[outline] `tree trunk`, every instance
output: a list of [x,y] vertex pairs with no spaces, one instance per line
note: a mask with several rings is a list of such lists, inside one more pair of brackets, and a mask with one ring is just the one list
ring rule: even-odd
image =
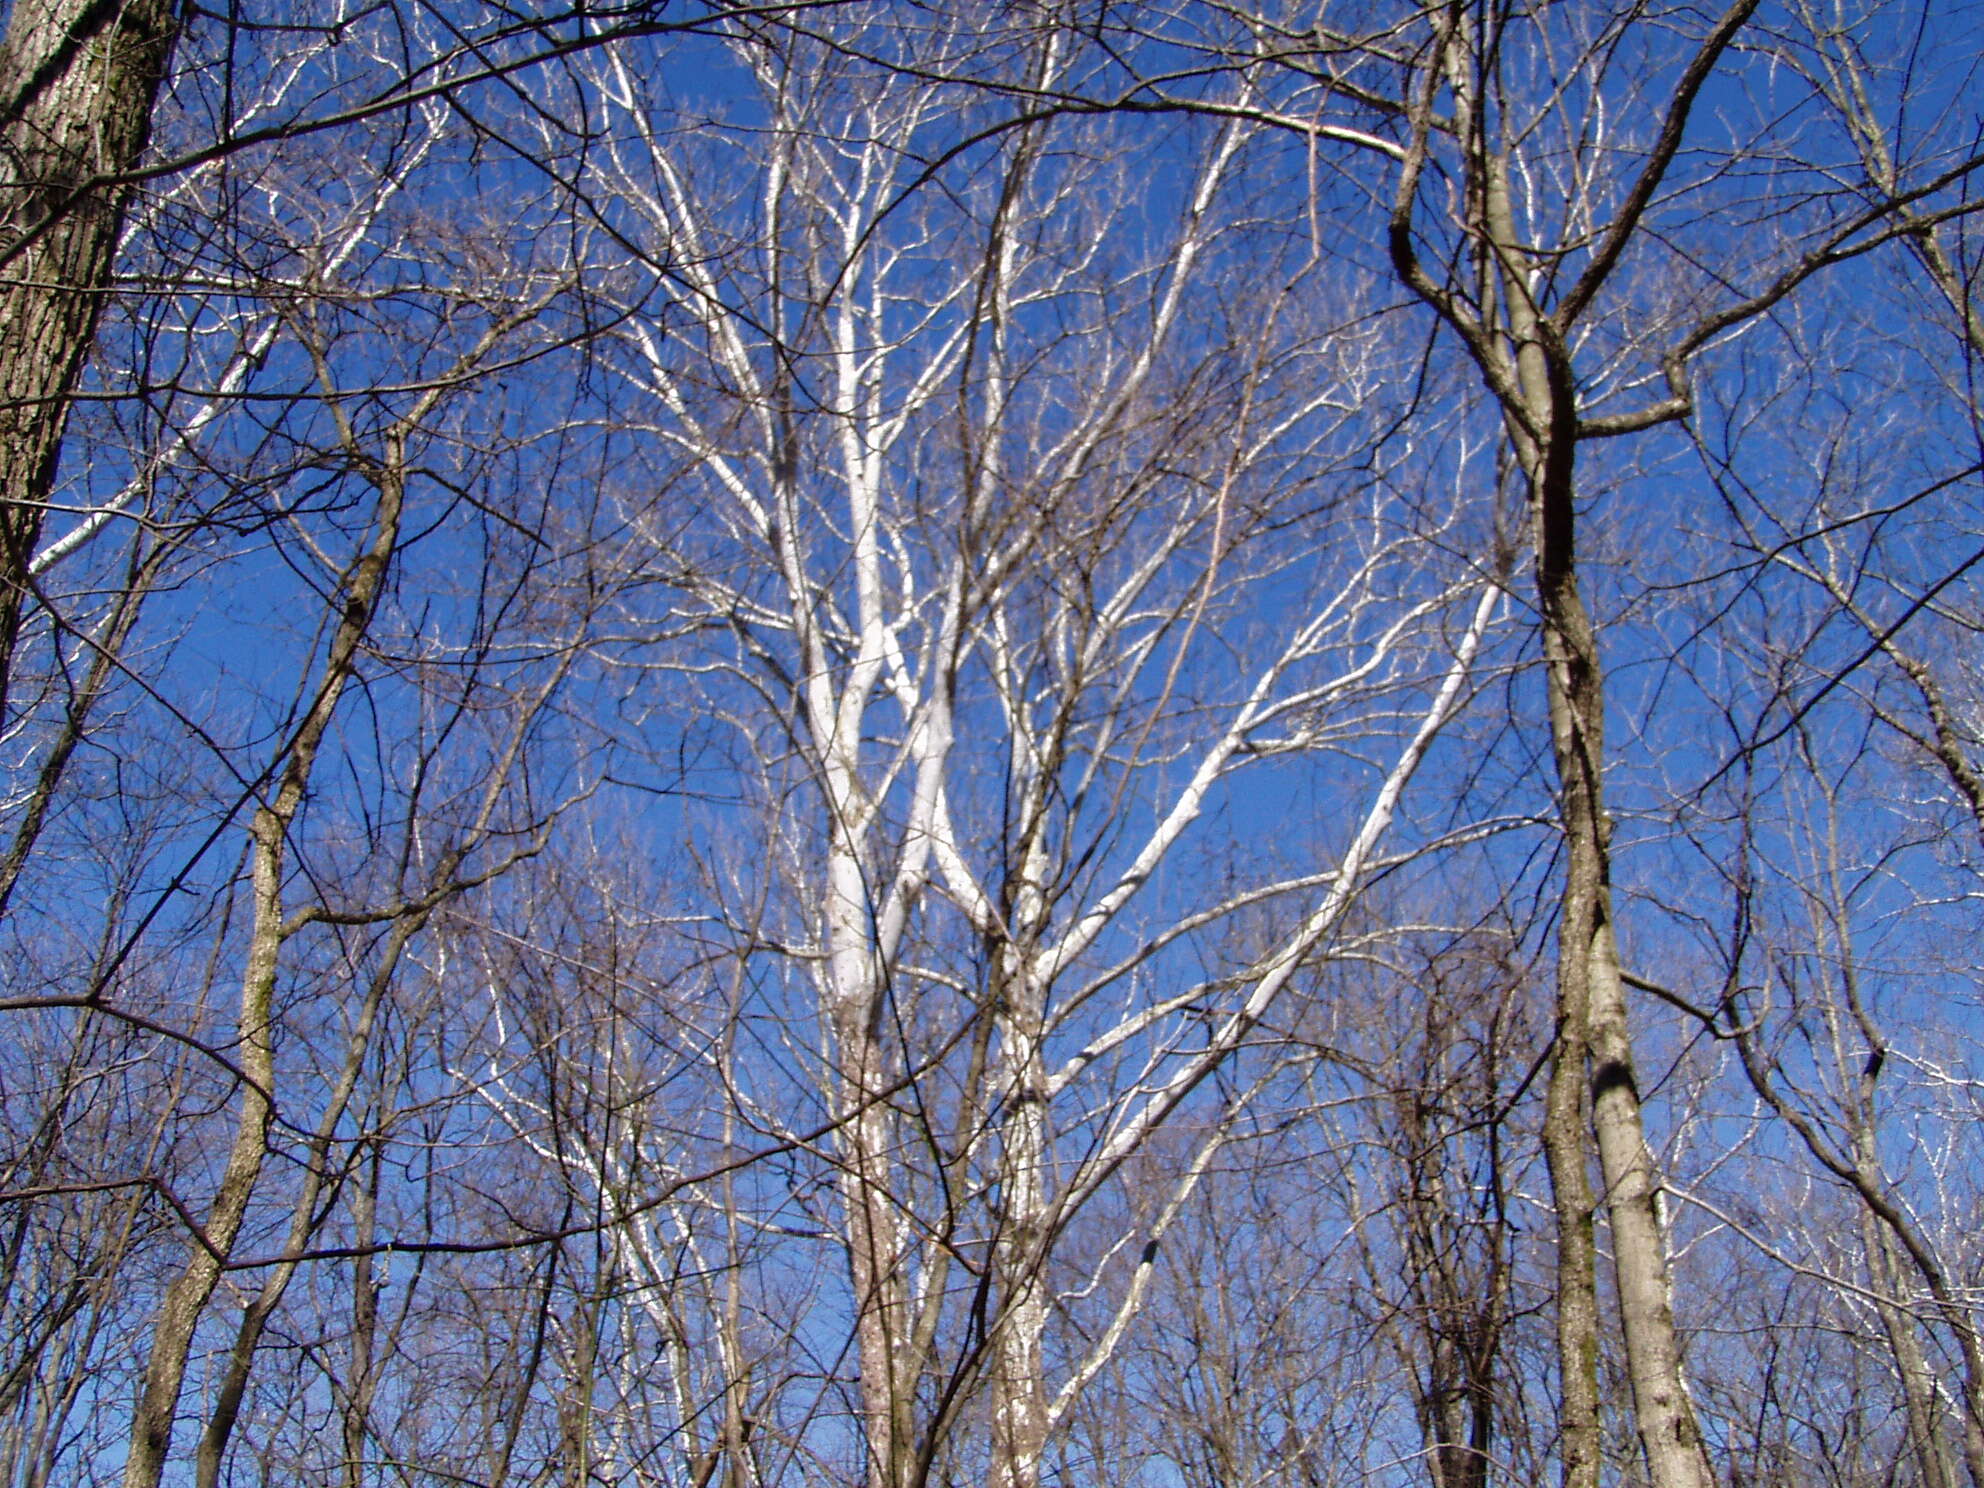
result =
[[[1041,1047],[1045,1011],[1044,992],[1025,955],[1008,952],[1017,964],[1003,980],[997,1032],[1000,1050],[996,1099],[1009,1108],[1000,1126],[1001,1218],[993,1265],[1003,1292],[995,1325],[990,1488],[1037,1488],[1048,1428],[1043,1352],[1048,1309],[1042,1269],[1046,1237],[1047,1090]],[[1025,913],[1038,918],[1037,895],[1026,891]]]
[[[831,947],[828,1000],[845,1119],[836,1136],[841,1162],[840,1184],[855,1317],[856,1345],[869,1488],[899,1488],[905,1481],[914,1446],[912,1403],[903,1354],[907,1305],[898,1219],[894,1206],[891,1113],[884,1097],[886,1070],[880,1031],[884,994],[869,929],[869,897],[855,848],[848,840],[844,809],[831,827],[828,934]],[[835,807],[852,795],[845,776],[838,776]]]
[[[1610,898],[1610,823],[1603,792],[1604,696],[1596,636],[1584,606],[1576,573],[1574,500],[1575,402],[1569,369],[1561,353],[1547,354],[1537,338],[1524,351],[1524,360],[1540,364],[1545,396],[1530,403],[1545,438],[1530,471],[1550,718],[1567,860],[1560,912],[1558,976],[1560,1029],[1584,1028],[1592,1117],[1613,1240],[1616,1279],[1638,1430],[1654,1488],[1709,1488],[1713,1481],[1682,1375],[1657,1196],[1661,1184],[1645,1137]],[[1557,1082],[1553,1077],[1553,1122],[1562,1122]],[[1537,391],[1534,372],[1524,376],[1526,390]]]
[[1564,977],[1560,958],[1556,1035],[1545,1105],[1543,1136],[1556,1222],[1556,1330],[1560,1385],[1560,1459],[1562,1488],[1598,1488],[1601,1438],[1598,1387],[1598,1325],[1596,1284],[1595,1203],[1588,1170],[1589,1146],[1584,1108],[1587,1010],[1582,977]]
[[132,169],[147,142],[154,101],[179,23],[171,0],[16,0],[0,55],[0,719],[4,716],[32,553],[53,488],[71,396],[90,346],[110,279],[127,187],[91,183]]
[[279,954],[290,930],[285,924],[282,893],[289,834],[301,805],[324,737],[377,604],[398,539],[404,499],[404,447],[396,437],[376,476],[378,502],[370,544],[345,575],[343,607],[311,706],[279,761],[280,779],[270,799],[256,809],[250,826],[253,908],[237,1023],[237,1062],[246,1080],[229,1156],[202,1232],[194,1236],[185,1267],[168,1287],[156,1319],[124,1475],[124,1488],[159,1488],[194,1334],[244,1222],[262,1168],[272,1116],[275,1072],[272,1023]]
[[898,1230],[889,1183],[892,1167],[887,1107],[878,1094],[882,1082],[879,1040],[873,1038],[865,1009],[847,1008],[835,1022],[849,1116],[840,1136],[847,1249],[855,1307],[856,1346],[870,1488],[900,1488],[906,1481],[914,1447],[912,1400],[901,1351],[907,1307]]
[[1941,1407],[1913,1317],[1891,1299],[1900,1294],[1903,1273],[1891,1234],[1863,1207],[1860,1218],[1861,1237],[1880,1316],[1904,1398],[1910,1444],[1924,1488],[1957,1488],[1957,1476],[1941,1426]]
[[[1547,699],[1566,858],[1558,929],[1558,1047],[1546,1119],[1551,1171],[1571,1212],[1560,1215],[1560,1283],[1587,1286],[1582,1127],[1570,1110],[1579,1059],[1587,1066],[1591,1117],[1603,1183],[1636,1422],[1653,1488],[1710,1488],[1714,1481],[1684,1382],[1672,1311],[1655,1162],[1646,1144],[1610,896],[1610,822],[1604,796],[1604,689],[1596,634],[1583,601],[1576,566],[1576,460],[1579,435],[1576,380],[1563,328],[1542,313],[1533,299],[1535,267],[1516,228],[1505,159],[1493,156],[1481,162],[1482,225],[1501,288],[1513,357],[1497,367],[1509,439],[1527,480],[1546,671]],[[1559,1332],[1566,1405],[1565,1488],[1590,1488],[1596,1481],[1597,1419],[1583,1413],[1596,1365],[1596,1297],[1582,1290],[1559,1298]]]
[[1558,767],[1568,856],[1559,930],[1559,980],[1565,1017],[1577,1002],[1586,1008],[1592,1113],[1613,1241],[1616,1277],[1639,1435],[1654,1488],[1707,1488],[1713,1483],[1682,1376],[1657,1199],[1660,1181],[1646,1141],[1633,1066],[1631,1037],[1611,916],[1609,873],[1610,826],[1601,791],[1603,690],[1594,637],[1578,591],[1569,544],[1569,489],[1560,496],[1545,490],[1539,503],[1544,529],[1563,523],[1563,536],[1546,538],[1539,560],[1553,740]]
[[[343,1438],[343,1488],[363,1488],[372,1403],[376,1392],[378,1361],[377,1339],[380,1289],[374,1256],[361,1253],[352,1260],[352,1333],[349,1365],[340,1410]],[[354,1186],[354,1245],[362,1252],[374,1242],[377,1190],[380,1179],[380,1161],[376,1145],[369,1154],[364,1171]]]
[[243,1223],[261,1169],[272,1112],[274,1068],[271,1017],[282,921],[280,892],[287,820],[266,805],[256,812],[252,828],[254,916],[238,1019],[236,1061],[247,1079],[228,1160],[202,1232],[195,1236],[185,1267],[168,1288],[155,1323],[141,1397],[134,1418],[124,1478],[125,1488],[159,1488],[194,1333]]

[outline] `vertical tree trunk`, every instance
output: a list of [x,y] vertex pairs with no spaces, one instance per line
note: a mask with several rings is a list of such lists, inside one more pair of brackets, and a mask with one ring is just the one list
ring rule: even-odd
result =
[[[372,1404],[376,1391],[379,1286],[373,1256],[361,1253],[352,1260],[352,1330],[349,1370],[340,1407],[343,1442],[343,1488],[362,1488],[368,1478],[365,1467]],[[377,1190],[380,1179],[380,1157],[375,1144],[353,1186],[353,1243],[362,1252],[374,1242]]]
[[274,1079],[273,1010],[279,955],[287,934],[282,895],[289,834],[303,800],[323,740],[377,604],[397,541],[403,509],[404,448],[396,438],[376,477],[378,501],[370,543],[345,576],[343,607],[311,706],[288,745],[275,791],[255,812],[250,826],[253,906],[237,1025],[236,1060],[246,1080],[229,1155],[202,1232],[194,1236],[184,1268],[168,1287],[156,1318],[124,1474],[124,1488],[159,1488],[194,1335],[243,1224],[262,1169],[273,1112]]
[[267,805],[257,810],[252,827],[253,920],[237,1025],[236,1061],[249,1083],[242,1091],[233,1144],[202,1233],[195,1236],[184,1268],[167,1289],[156,1319],[124,1475],[125,1488],[158,1488],[168,1450],[193,1335],[244,1220],[261,1169],[271,1117],[274,1068],[271,1020],[277,961],[282,938],[281,879],[288,819]]
[[178,26],[173,0],[15,0],[0,55],[0,717],[4,717],[30,561],[53,485],[69,406],[108,286],[126,188],[89,186],[93,179],[129,171],[146,145],[153,104]]
[[868,1463],[868,1488],[899,1488],[906,1482],[914,1448],[911,1381],[905,1377],[902,1349],[907,1302],[889,1178],[893,1167],[887,1108],[879,1093],[882,1086],[881,1050],[865,1008],[849,1005],[836,1009],[835,1025],[849,1116],[840,1133],[843,1202],[850,1273],[855,1309],[856,1345]]
[[1913,1317],[1889,1299],[1900,1293],[1903,1275],[1892,1237],[1869,1210],[1861,1209],[1860,1226],[1870,1279],[1878,1296],[1877,1307],[1903,1393],[1910,1444],[1924,1488],[1957,1488],[1958,1477],[1941,1426],[1941,1407]]
[[[1613,1243],[1614,1265],[1637,1426],[1653,1488],[1710,1488],[1714,1481],[1683,1379],[1657,1195],[1661,1184],[1645,1136],[1610,895],[1610,821],[1604,795],[1604,688],[1596,634],[1582,598],[1576,563],[1576,458],[1579,435],[1575,377],[1561,327],[1542,314],[1532,299],[1532,265],[1515,227],[1505,163],[1499,157],[1485,161],[1483,222],[1504,295],[1515,356],[1503,401],[1511,439],[1528,481],[1550,722],[1566,857],[1559,923],[1558,977],[1560,1048],[1550,1094],[1550,1153],[1553,1178],[1562,1173],[1575,1206],[1582,1175],[1572,1176],[1569,1130],[1572,1059],[1580,1052],[1587,1065],[1591,1114]],[[1582,1293],[1559,1302],[1567,1408],[1588,1377],[1586,1351],[1596,1358],[1595,1331],[1570,1338],[1566,1309],[1596,1304]],[[1566,1484],[1595,1482],[1596,1462],[1576,1464],[1591,1477],[1572,1480],[1569,1429],[1595,1430],[1596,1421],[1567,1417]],[[1560,1277],[1583,1259],[1579,1254],[1560,1258]],[[1565,1228],[1566,1248],[1582,1252],[1583,1240]]]
[[1559,778],[1567,860],[1559,928],[1560,1015],[1568,1024],[1580,1003],[1585,1011],[1592,1113],[1611,1229],[1623,1328],[1638,1429],[1654,1488],[1708,1488],[1713,1481],[1682,1377],[1661,1223],[1656,1206],[1660,1180],[1645,1138],[1611,911],[1609,872],[1610,824],[1603,797],[1603,687],[1596,640],[1579,592],[1574,559],[1570,459],[1544,461],[1544,478],[1536,492],[1539,593],[1542,605],[1552,735]]
[[1560,1459],[1562,1488],[1598,1488],[1601,1437],[1598,1388],[1598,1324],[1596,1278],[1595,1201],[1590,1184],[1584,1095],[1588,1013],[1583,976],[1566,976],[1561,956],[1557,989],[1556,1034],[1546,1097],[1543,1136],[1556,1222],[1556,1328],[1560,1386]]
[[[1581,1021],[1591,1103],[1638,1431],[1654,1488],[1709,1488],[1713,1481],[1682,1374],[1657,1197],[1661,1185],[1645,1137],[1609,892],[1611,822],[1604,799],[1604,697],[1602,663],[1577,576],[1575,513],[1576,402],[1568,353],[1511,277],[1510,292],[1530,446],[1523,461],[1529,476],[1550,720],[1566,858],[1559,924],[1559,1028],[1574,1030]],[[1505,208],[1494,213],[1511,256],[1515,239]],[[1505,202],[1505,186],[1498,177],[1490,195]]]
[[[1048,1427],[1043,1355],[1048,1306],[1042,1269],[1047,1215],[1047,1077],[1041,1054],[1045,1009],[1044,992],[1025,952],[1007,951],[1014,965],[1002,979],[996,1023],[1000,1051],[995,1098],[1008,1108],[1000,1126],[1000,1226],[993,1262],[1002,1293],[995,1325],[990,1488],[1037,1488]],[[1032,924],[1040,915],[1037,892],[1022,890],[1022,912]]]
[[911,1391],[903,1350],[908,1302],[892,1181],[894,1166],[890,1108],[885,1098],[886,1062],[880,1032],[885,993],[870,932],[870,898],[855,847],[845,825],[853,794],[851,776],[831,769],[837,820],[830,825],[828,936],[830,942],[828,1004],[845,1119],[836,1136],[841,1162],[840,1183],[851,1288],[869,1488],[902,1488],[915,1449]]
[[[1563,1488],[1599,1488],[1602,1430],[1598,1381],[1599,1327],[1595,1225],[1597,1202],[1591,1187],[1587,1070],[1593,1051],[1593,979],[1599,930],[1609,919],[1609,827],[1602,800],[1603,696],[1595,648],[1576,580],[1574,511],[1576,419],[1574,387],[1566,366],[1545,349],[1548,327],[1531,299],[1530,269],[1514,224],[1504,159],[1478,160],[1482,232],[1502,286],[1514,356],[1502,358],[1500,397],[1511,448],[1527,481],[1546,664],[1548,705],[1567,858],[1560,908],[1555,1037],[1543,1133],[1557,1222],[1557,1337],[1561,1395],[1560,1456]],[[1475,349],[1478,361],[1495,355],[1484,341]]]
[[[1670,396],[1626,419],[1581,422],[1571,347],[1574,329],[1616,272],[1684,142],[1690,113],[1723,56],[1756,10],[1757,0],[1732,0],[1675,79],[1657,132],[1634,148],[1639,162],[1609,187],[1577,186],[1574,241],[1538,242],[1539,220],[1518,224],[1509,182],[1527,127],[1512,124],[1500,92],[1510,12],[1456,5],[1437,12],[1433,49],[1403,114],[1413,127],[1393,203],[1388,245],[1395,272],[1462,339],[1500,408],[1509,445],[1526,477],[1566,866],[1559,920],[1557,1051],[1548,1098],[1546,1143],[1559,1212],[1559,1336],[1564,1405],[1564,1480],[1568,1488],[1593,1488],[1596,1482],[1595,1297],[1591,1291],[1586,1129],[1579,1112],[1579,1069],[1587,1069],[1591,1124],[1603,1179],[1636,1420],[1653,1488],[1707,1488],[1713,1480],[1681,1372],[1660,1214],[1658,1173],[1645,1139],[1610,898],[1610,824],[1604,796],[1604,689],[1596,635],[1582,598],[1576,568],[1576,458],[1581,438],[1629,433],[1687,416],[1692,404],[1681,369],[1721,320],[1662,355]],[[1435,278],[1418,256],[1415,223],[1420,186],[1436,135],[1459,152],[1456,196],[1467,253]],[[1735,316],[1759,314],[1769,297]]]

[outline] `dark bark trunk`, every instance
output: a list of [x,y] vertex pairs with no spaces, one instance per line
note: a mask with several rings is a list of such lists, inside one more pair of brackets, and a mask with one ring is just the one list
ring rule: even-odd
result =
[[0,55],[0,720],[4,719],[31,558],[53,488],[69,407],[108,289],[128,187],[97,182],[131,170],[146,145],[156,96],[179,24],[173,0],[16,0]]

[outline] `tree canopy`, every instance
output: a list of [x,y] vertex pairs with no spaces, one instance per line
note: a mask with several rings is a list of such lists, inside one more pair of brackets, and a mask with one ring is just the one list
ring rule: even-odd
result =
[[1505,4],[484,4],[439,0],[13,0],[0,59],[0,1483],[18,1484],[1086,1486],[1984,1485],[1984,1031],[1977,930],[1984,856],[1984,433],[1979,15],[1962,3]]

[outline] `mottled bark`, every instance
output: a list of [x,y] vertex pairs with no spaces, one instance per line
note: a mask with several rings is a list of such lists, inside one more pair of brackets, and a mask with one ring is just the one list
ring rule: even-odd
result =
[[[849,1275],[855,1310],[856,1349],[869,1488],[900,1488],[908,1481],[914,1449],[913,1382],[904,1353],[909,1302],[902,1240],[893,1183],[895,1169],[893,1119],[886,1097],[887,1064],[881,1036],[885,991],[870,931],[869,898],[857,854],[844,829],[845,813],[832,826],[827,915],[831,979],[826,990],[844,1120],[836,1134]],[[851,772],[839,774],[830,768],[828,773],[842,800],[852,799]]]
[[1596,640],[1579,592],[1572,547],[1570,461],[1565,460],[1562,484],[1547,479],[1536,492],[1539,534],[1538,582],[1543,612],[1550,713],[1567,858],[1559,928],[1560,1016],[1582,1003],[1585,1013],[1592,1118],[1612,1235],[1616,1279],[1636,1420],[1651,1479],[1657,1488],[1709,1488],[1714,1481],[1683,1380],[1658,1199],[1660,1180],[1645,1135],[1611,909],[1609,841],[1610,823],[1603,799],[1603,687]]
[[1596,1286],[1595,1201],[1590,1185],[1585,1100],[1588,1009],[1583,977],[1564,978],[1560,961],[1555,1039],[1545,1105],[1543,1140],[1551,1185],[1556,1231],[1556,1333],[1560,1383],[1560,1460],[1563,1488],[1597,1488],[1601,1439],[1598,1389],[1599,1335]]
[[847,1251],[856,1313],[855,1326],[869,1488],[900,1488],[909,1481],[914,1450],[913,1380],[907,1376],[902,1348],[908,1304],[903,1255],[890,1181],[893,1172],[891,1122],[881,1094],[883,1074],[880,1041],[875,1037],[868,1010],[851,1002],[833,1012],[848,1117],[839,1135]]
[[[1683,1379],[1658,1198],[1660,1178],[1645,1136],[1611,902],[1610,822],[1604,794],[1605,688],[1596,631],[1583,600],[1577,569],[1576,455],[1582,438],[1626,433],[1686,416],[1691,407],[1681,369],[1706,332],[1663,358],[1671,397],[1630,416],[1585,425],[1578,406],[1572,332],[1620,264],[1681,145],[1691,109],[1725,50],[1747,23],[1757,0],[1735,0],[1698,47],[1673,88],[1672,101],[1603,230],[1587,237],[1575,272],[1551,282],[1566,260],[1535,242],[1535,223],[1518,221],[1510,182],[1512,142],[1495,134],[1504,121],[1484,98],[1483,66],[1471,20],[1460,7],[1443,12],[1435,52],[1406,111],[1413,128],[1391,214],[1389,249],[1396,273],[1461,337],[1497,404],[1528,497],[1564,860],[1558,927],[1557,1048],[1547,1100],[1545,1141],[1558,1210],[1558,1336],[1563,1408],[1562,1466],[1565,1488],[1597,1488],[1599,1439],[1595,1373],[1598,1335],[1587,1161],[1594,1137],[1611,1233],[1627,1368],[1641,1443],[1653,1488],[1709,1488],[1713,1477]],[[1437,280],[1420,260],[1414,236],[1418,193],[1437,136],[1455,146],[1464,182],[1470,269]]]
[[[1045,1013],[1045,995],[1024,954],[1014,949],[1009,974],[1003,977],[996,1019],[999,1053],[996,1099],[1007,1108],[1000,1126],[1001,1227],[994,1249],[994,1268],[1002,1291],[992,1360],[991,1463],[988,1488],[1036,1488],[1049,1426],[1044,1355],[1048,1300],[1041,1272],[1048,1239],[1047,1144],[1047,1078],[1041,1053]],[[1020,894],[1022,912],[1033,922],[1040,918],[1039,894],[1029,887]]]
[[[1584,1047],[1591,1115],[1612,1236],[1615,1275],[1638,1433],[1654,1488],[1710,1488],[1714,1480],[1683,1379],[1658,1198],[1661,1181],[1645,1136],[1612,911],[1610,872],[1611,823],[1604,796],[1604,687],[1596,633],[1583,600],[1577,567],[1575,477],[1578,434],[1575,382],[1561,332],[1531,305],[1526,273],[1508,273],[1505,279],[1517,352],[1514,385],[1521,402],[1509,419],[1529,486],[1549,714],[1565,855],[1557,966],[1560,1036]],[[1506,268],[1524,264],[1503,174],[1489,170],[1486,214],[1498,257]],[[1595,1334],[1567,1341],[1581,1351],[1563,1358],[1584,1380],[1586,1350],[1595,1358]],[[1556,1133],[1551,1152],[1553,1177],[1560,1168]]]
[[178,26],[173,0],[15,0],[0,55],[0,718],[4,714],[32,553],[51,494],[71,400],[107,292],[127,188],[113,179],[135,165],[148,139],[151,113]]

